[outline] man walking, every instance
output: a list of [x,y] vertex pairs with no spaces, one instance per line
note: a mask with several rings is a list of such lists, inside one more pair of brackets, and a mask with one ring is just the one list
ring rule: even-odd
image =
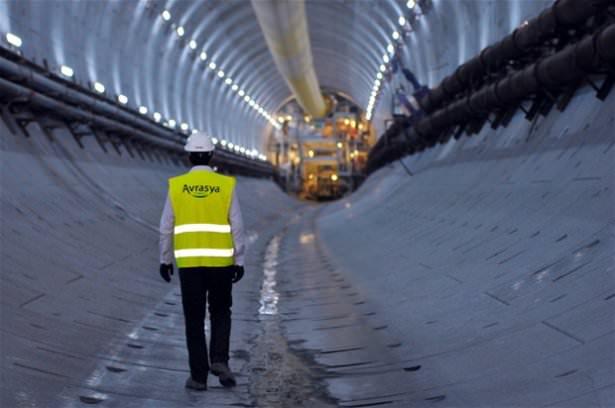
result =
[[[198,132],[188,138],[185,147],[193,166],[188,173],[169,179],[169,191],[160,222],[160,276],[169,283],[173,272],[173,254],[179,270],[188,354],[191,375],[186,382],[186,388],[202,391],[207,390],[207,379],[209,371],[218,377],[221,384],[226,387],[236,386],[236,381],[228,365],[231,324],[232,284],[238,282],[244,275],[243,261],[244,250],[242,218],[235,189],[235,178],[215,173],[209,165],[215,147],[208,135]],[[205,310],[207,301],[209,305],[211,332],[209,352],[210,366],[208,360],[206,340],[204,330]]]

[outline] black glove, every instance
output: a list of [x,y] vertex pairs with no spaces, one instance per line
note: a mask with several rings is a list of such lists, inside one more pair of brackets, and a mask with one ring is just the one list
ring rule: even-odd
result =
[[233,274],[232,283],[236,283],[241,280],[244,275],[244,267],[239,265],[234,265],[233,270]]
[[171,275],[173,275],[173,265],[171,264],[160,264],[160,274],[162,278],[163,279],[167,282],[171,282]]

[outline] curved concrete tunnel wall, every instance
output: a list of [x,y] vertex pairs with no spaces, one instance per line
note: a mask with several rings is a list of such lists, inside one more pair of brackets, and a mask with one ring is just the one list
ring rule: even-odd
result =
[[427,389],[445,396],[452,406],[611,406],[615,401],[615,319],[613,314],[615,298],[615,153],[613,136],[615,93],[602,103],[587,88],[563,114],[555,113],[530,123],[519,112],[507,128],[495,132],[488,127],[475,137],[462,139],[404,159],[412,177],[398,162],[376,173],[352,196],[329,207],[317,222],[323,247],[368,302],[373,325],[385,325],[388,342],[400,344],[394,351],[397,361],[423,366],[421,375],[408,380],[405,401],[412,403],[422,400]]
[[[600,103],[586,87],[564,113],[552,113],[529,124],[519,113],[505,130],[484,129],[479,136],[464,138],[404,159],[412,177],[397,163],[374,174],[354,195],[325,207],[302,206],[265,181],[241,179],[239,185],[245,220],[254,242],[248,261],[249,276],[239,285],[240,295],[251,298],[258,290],[264,245],[275,235],[279,237],[283,273],[280,307],[290,318],[284,325],[287,338],[317,353],[316,360],[335,372],[324,375],[329,390],[343,405],[384,403],[388,406],[434,404],[453,406],[494,406],[500,403],[516,406],[610,406],[614,404],[614,227],[615,222],[613,120],[614,95]],[[177,317],[176,290],[161,282],[157,274],[157,225],[165,191],[164,179],[184,170],[164,157],[144,160],[101,150],[94,139],[84,138],[85,149],[78,148],[70,134],[58,128],[51,143],[35,124],[30,124],[31,139],[11,134],[0,120],[2,195],[2,402],[10,406],[78,406],[78,396],[92,390],[114,390],[107,383],[93,382],[101,365],[154,364],[171,353],[165,350],[147,359],[137,353],[123,360],[115,351],[130,342],[181,349],[181,340],[142,335],[152,329],[152,311]],[[419,37],[409,37],[410,63],[431,86],[484,46],[496,40],[545,6],[544,2],[507,2],[510,21],[498,14],[495,0],[482,9],[472,1],[455,2],[435,1],[436,14],[428,17]],[[329,306],[334,317],[343,308],[346,321],[372,333],[357,335],[334,326],[310,326]],[[468,15],[488,16],[498,29],[479,35],[486,28],[473,27],[455,43],[446,42],[464,28]],[[139,398],[163,398],[162,379],[149,378],[152,384],[138,382]],[[239,304],[239,321],[253,319],[256,306]],[[349,358],[336,360],[333,348],[345,342],[352,350]],[[339,373],[344,365],[365,362],[362,371]],[[173,375],[186,372],[183,356],[172,365]],[[315,300],[329,297],[340,304],[321,305]],[[395,21],[378,38],[384,44]],[[381,100],[379,118],[385,117],[388,107]],[[298,319],[310,309],[311,321]],[[308,14],[323,4],[308,5]],[[318,73],[320,60],[315,50],[315,65]],[[129,384],[114,384],[123,391]],[[314,239],[319,249],[309,247]]]
[[[82,138],[84,149],[80,148],[66,129],[55,129],[51,142],[36,124],[29,124],[30,139],[11,133],[0,120],[2,192],[1,196],[1,286],[2,407],[69,405],[77,402],[61,398],[62,391],[81,384],[103,362],[114,364],[113,348],[132,332],[173,287],[162,282],[158,275],[158,225],[166,192],[165,179],[184,171],[183,165],[176,164],[163,155],[130,158],[129,153],[120,146],[121,156],[108,145],[106,154],[92,136]],[[286,196],[270,181],[239,178],[238,189],[249,242],[257,239],[264,230],[299,204]],[[247,264],[256,271],[259,266]]]

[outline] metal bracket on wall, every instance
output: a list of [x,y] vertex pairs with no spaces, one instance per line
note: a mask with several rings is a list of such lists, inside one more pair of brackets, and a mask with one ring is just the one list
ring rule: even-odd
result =
[[109,153],[104,143],[104,140],[108,138],[103,134],[102,135],[102,131],[96,129],[92,129],[94,137],[97,142],[101,148],[105,153]]
[[85,136],[93,134],[91,128],[86,124],[79,122],[66,122],[66,126],[78,145],[79,145],[83,150],[84,146],[80,140]]
[[24,110],[17,111],[14,106],[9,105],[2,106],[0,110],[0,116],[6,125],[13,134],[20,134],[25,137],[29,139],[30,135],[27,129],[28,124],[36,120],[34,116],[31,112]]

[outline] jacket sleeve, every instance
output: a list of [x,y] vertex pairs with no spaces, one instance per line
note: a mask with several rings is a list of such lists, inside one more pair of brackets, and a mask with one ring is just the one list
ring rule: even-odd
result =
[[229,215],[229,220],[231,227],[231,231],[233,239],[235,264],[243,266],[244,265],[245,247],[245,237],[243,227],[243,221],[238,198],[237,199],[236,188],[233,193],[230,212]]
[[160,254],[160,264],[173,264],[173,258],[172,244],[175,218],[169,195],[168,194],[161,217],[159,230],[160,234],[159,248]]

